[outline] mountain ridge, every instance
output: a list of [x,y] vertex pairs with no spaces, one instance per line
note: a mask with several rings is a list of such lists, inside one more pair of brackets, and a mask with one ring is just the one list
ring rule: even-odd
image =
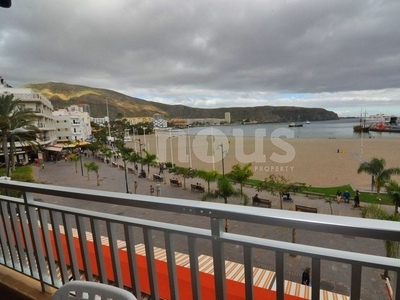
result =
[[230,112],[232,122],[239,122],[245,120],[261,122],[279,122],[333,120],[338,118],[337,113],[320,108],[308,108],[289,106],[268,106],[242,107],[202,108],[198,108],[181,105],[170,105],[128,96],[118,92],[106,89],[89,87],[81,85],[75,85],[64,83],[49,82],[45,83],[33,83],[24,85],[23,88],[30,88],[43,95],[51,101],[55,110],[72,105],[86,104],[90,105],[91,117],[103,117],[107,115],[106,98],[108,103],[110,119],[114,119],[118,113],[125,117],[137,117],[152,116],[156,113],[161,113],[167,118],[224,118],[224,112]]

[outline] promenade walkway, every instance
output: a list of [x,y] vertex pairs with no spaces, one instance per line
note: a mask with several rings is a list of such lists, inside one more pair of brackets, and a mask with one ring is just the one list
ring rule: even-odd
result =
[[[126,193],[124,171],[100,161],[96,161],[100,167],[100,186],[97,186],[96,173],[90,173],[90,178],[88,182],[86,169],[83,177],[79,163],[77,173],[75,169],[75,163],[62,161],[55,163],[46,163],[44,169],[34,167],[34,177],[36,182],[40,183]],[[204,219],[183,215],[178,218],[176,214],[147,210],[128,208],[111,204],[102,204],[73,200],[64,201],[58,198],[47,197],[43,201],[134,217],[139,216],[153,220],[204,228],[209,225],[204,223]],[[303,244],[334,248],[347,251],[367,253],[385,256],[385,250],[383,241],[321,233],[296,230],[296,242]],[[321,288],[326,290],[349,296],[350,266],[345,264],[327,261],[322,261],[321,266]],[[384,281],[380,277],[384,270],[364,269],[362,280],[362,300],[368,300],[388,299]],[[269,226],[253,226],[249,228],[239,223],[229,222],[229,231],[291,242],[292,237],[292,229]],[[189,179],[186,183],[186,191],[183,187],[170,186],[169,181],[174,175],[165,171],[166,183],[161,183],[161,196],[194,200],[200,200],[202,193],[190,191],[190,183],[204,182],[198,178]],[[288,255],[284,257],[286,262],[285,279],[295,282],[300,282],[302,273],[305,267],[310,266],[311,260],[307,257],[292,257]],[[331,206],[322,199],[296,194],[293,202],[283,202],[284,209],[294,209],[295,204],[318,208],[320,214],[331,214]],[[134,174],[128,173],[128,190],[133,191],[134,180],[138,182],[137,194],[150,195],[150,185],[156,185],[152,178],[139,178]],[[275,257],[273,252],[255,250],[255,267],[275,271],[274,261]],[[351,204],[332,202],[332,214],[344,216],[361,217],[361,210],[351,210]],[[242,249],[235,247],[226,247],[227,260],[241,262],[242,258]],[[279,209],[279,198],[261,191],[258,196],[272,200],[272,209]],[[199,253],[206,255],[211,255],[210,245],[199,240]],[[254,188],[245,187],[245,192],[251,198],[256,192]],[[187,242],[182,240],[181,247],[175,249],[179,252],[185,253]],[[95,160],[91,157],[83,157],[83,164]],[[239,199],[229,199],[229,203],[239,205]],[[390,206],[381,206],[392,214],[394,208]],[[159,169],[151,168],[150,175],[157,173]],[[155,241],[155,246],[163,247],[162,242]],[[267,209],[260,206],[260,210]],[[214,183],[211,188],[216,188]]]

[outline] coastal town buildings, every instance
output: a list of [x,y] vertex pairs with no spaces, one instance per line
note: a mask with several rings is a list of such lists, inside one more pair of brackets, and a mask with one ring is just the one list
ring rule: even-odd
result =
[[[50,101],[42,95],[29,88],[12,88],[4,85],[0,85],[0,95],[8,95],[13,94],[15,99],[20,99],[22,108],[32,109],[37,117],[34,125],[38,127],[40,131],[37,137],[36,142],[39,148],[40,149],[44,149],[48,146],[54,144],[56,140],[56,131],[54,123],[54,119],[52,115],[53,107]],[[16,161],[23,163],[28,162],[28,160],[37,155],[37,151],[34,151],[31,146],[17,142],[16,143]],[[0,153],[1,157],[4,154]]]
[[53,112],[55,122],[55,126],[57,131],[57,142],[69,142],[85,140],[91,136],[92,132],[91,133],[90,116],[87,111],[84,111],[84,107],[76,105],[74,105],[67,108],[58,110]]

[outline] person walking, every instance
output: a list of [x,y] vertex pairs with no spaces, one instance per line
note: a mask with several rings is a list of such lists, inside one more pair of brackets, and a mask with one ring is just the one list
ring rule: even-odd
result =
[[342,194],[340,190],[338,190],[336,194],[337,202],[339,204],[341,200],[342,196]]
[[137,191],[138,185],[137,181],[134,181],[134,193],[137,194]]
[[150,195],[153,196],[154,196],[154,188],[151,184],[150,186]]
[[310,286],[310,275],[311,269],[308,267],[303,271],[302,276],[302,284],[308,286]]
[[161,191],[161,187],[160,183],[157,183],[156,188],[156,196],[160,196]]
[[354,204],[353,209],[357,207],[360,208],[360,194],[359,190],[356,190],[354,200]]

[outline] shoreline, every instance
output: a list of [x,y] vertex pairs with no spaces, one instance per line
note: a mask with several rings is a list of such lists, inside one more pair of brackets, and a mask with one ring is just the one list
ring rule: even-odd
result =
[[[178,166],[209,170],[216,170],[222,174],[222,154],[224,154],[224,165],[225,173],[229,173],[231,167],[235,164],[243,165],[247,163],[252,163],[253,174],[252,178],[262,180],[273,174],[279,174],[285,176],[292,182],[302,182],[308,185],[325,187],[351,184],[354,188],[362,190],[369,190],[371,186],[371,176],[365,173],[357,174],[357,170],[362,160],[369,161],[372,157],[385,158],[387,168],[398,166],[398,156],[396,151],[400,146],[400,139],[351,139],[313,138],[307,139],[301,138],[278,138],[274,139],[259,137],[239,137],[211,136],[186,135],[182,136],[158,138],[156,142],[155,135],[146,135],[146,149],[152,153],[157,154],[160,162],[172,162]],[[136,143],[131,142],[126,144],[134,149]],[[394,176],[393,179],[400,181],[400,176]]]

